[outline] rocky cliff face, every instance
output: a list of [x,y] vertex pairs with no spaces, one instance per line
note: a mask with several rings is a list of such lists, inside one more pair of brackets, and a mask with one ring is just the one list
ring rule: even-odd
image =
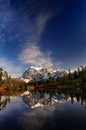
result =
[[55,77],[61,77],[65,74],[67,74],[67,72],[62,70],[57,69],[55,70],[51,69],[53,68],[44,67],[38,66],[40,67],[34,67],[32,66],[24,72],[22,76],[24,79],[28,79],[29,81],[32,80],[39,80],[43,78],[44,79],[48,79],[50,76]]

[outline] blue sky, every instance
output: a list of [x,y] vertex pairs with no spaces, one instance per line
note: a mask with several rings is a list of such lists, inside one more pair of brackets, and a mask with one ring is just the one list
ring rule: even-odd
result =
[[0,67],[2,67],[6,70],[13,76],[21,76],[24,71],[31,65],[36,66],[42,65],[52,67],[54,68],[71,69],[78,67],[81,65],[86,65],[86,57],[85,59],[86,53],[86,1],[84,0],[0,0]]

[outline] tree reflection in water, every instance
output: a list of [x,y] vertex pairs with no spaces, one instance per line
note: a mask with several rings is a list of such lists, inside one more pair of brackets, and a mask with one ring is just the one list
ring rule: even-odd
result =
[[39,90],[35,91],[27,93],[27,92],[22,95],[24,96],[22,96],[24,101],[32,108],[41,107],[53,105],[57,103],[71,102],[73,104],[74,102],[78,102],[81,103],[86,109],[86,96],[85,92],[79,93],[73,92],[69,92],[65,91],[67,92],[59,91],[61,92],[53,91],[37,91]]
[[[73,104],[74,102],[78,102],[82,104],[81,105],[85,108],[86,108],[86,92],[84,91],[78,91],[80,92],[76,91],[72,90],[74,91],[63,91],[53,90],[49,89],[51,90],[45,90],[41,91],[39,90],[31,91],[27,91],[30,93],[25,94],[24,92],[22,96],[23,101],[27,103],[31,108],[42,107],[44,107],[54,105],[58,103],[71,102]],[[10,104],[10,94],[9,96],[5,96],[4,94],[4,96],[0,95],[0,111],[4,109],[7,105],[9,102]]]
[[0,96],[0,111],[6,107],[9,102],[10,104],[10,96]]

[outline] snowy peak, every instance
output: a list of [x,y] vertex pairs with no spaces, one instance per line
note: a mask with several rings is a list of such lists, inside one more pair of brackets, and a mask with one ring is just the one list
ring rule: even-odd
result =
[[59,77],[63,77],[64,74],[67,74],[67,72],[63,70],[57,69],[53,70],[52,68],[40,66],[36,67],[32,66],[24,72],[22,76],[24,80],[27,80],[28,82],[32,80],[38,80],[43,79],[47,79],[51,76],[52,77],[56,77],[54,78]]

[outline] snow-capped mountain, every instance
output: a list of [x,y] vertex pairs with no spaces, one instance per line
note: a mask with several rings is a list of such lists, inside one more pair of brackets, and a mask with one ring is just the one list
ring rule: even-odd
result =
[[43,79],[47,79],[51,76],[52,77],[61,77],[65,74],[67,74],[67,72],[63,70],[57,69],[53,70],[52,68],[40,66],[36,67],[32,66],[24,72],[22,76],[23,79],[27,82],[31,81],[32,80],[38,80]]

